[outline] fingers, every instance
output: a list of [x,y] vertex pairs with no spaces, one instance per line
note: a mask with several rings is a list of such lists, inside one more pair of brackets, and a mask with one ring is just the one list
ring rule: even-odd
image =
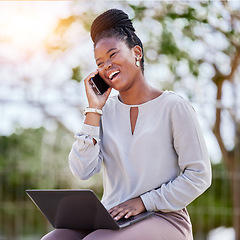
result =
[[112,217],[114,217],[114,220],[117,221],[123,217],[128,218],[133,215],[135,214],[133,213],[137,211],[131,210],[131,208],[127,206],[120,207],[122,206],[117,206],[115,207],[109,211]]
[[101,95],[96,93],[96,89],[93,88],[93,84],[91,80],[98,72],[98,70],[96,70],[88,75],[84,80],[85,89],[89,105],[89,107],[95,107],[101,109],[105,105],[106,101],[110,95],[111,89],[110,87],[105,93]]
[[131,216],[135,216],[140,213],[146,210],[140,197],[138,198],[132,199],[125,202],[114,207],[109,210],[109,212],[114,219],[115,220],[117,221],[123,217],[125,218],[129,218]]
[[88,75],[84,80],[85,87],[87,90],[90,85],[92,86],[92,84],[90,80],[92,79],[90,78],[93,78],[98,72],[98,70],[97,70],[93,72]]
[[115,212],[116,216],[115,215],[114,220],[118,221],[120,219],[126,215],[127,211],[128,210],[123,210],[118,213],[116,214]]
[[84,80],[84,82],[87,82],[88,81],[95,76],[98,72],[98,70],[95,70],[95,71],[89,74]]

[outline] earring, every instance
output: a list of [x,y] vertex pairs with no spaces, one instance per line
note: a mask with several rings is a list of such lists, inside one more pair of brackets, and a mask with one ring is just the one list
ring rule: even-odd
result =
[[137,67],[140,67],[140,62],[137,58],[135,65],[136,64]]

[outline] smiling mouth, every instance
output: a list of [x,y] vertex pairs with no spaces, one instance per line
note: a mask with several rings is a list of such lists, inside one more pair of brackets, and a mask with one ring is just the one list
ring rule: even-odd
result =
[[120,73],[120,71],[116,71],[114,72],[109,75],[109,79],[112,80]]

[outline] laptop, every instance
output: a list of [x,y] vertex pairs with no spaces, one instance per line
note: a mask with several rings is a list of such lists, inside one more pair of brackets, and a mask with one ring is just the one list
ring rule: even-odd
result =
[[126,219],[123,218],[117,221],[115,221],[92,190],[86,189],[81,189],[79,190],[26,190],[27,194],[50,223],[56,229],[60,228],[88,230],[109,229],[118,230],[140,221],[154,214],[154,212],[144,212]]

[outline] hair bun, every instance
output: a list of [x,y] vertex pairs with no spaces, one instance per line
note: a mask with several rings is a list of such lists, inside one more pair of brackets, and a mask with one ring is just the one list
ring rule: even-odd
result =
[[117,27],[129,28],[128,29],[134,32],[135,30],[132,24],[132,22],[129,18],[127,14],[121,10],[115,9],[111,9],[107,11],[98,16],[93,22],[91,28],[91,37],[94,43],[97,35],[97,34],[102,32],[105,30]]

